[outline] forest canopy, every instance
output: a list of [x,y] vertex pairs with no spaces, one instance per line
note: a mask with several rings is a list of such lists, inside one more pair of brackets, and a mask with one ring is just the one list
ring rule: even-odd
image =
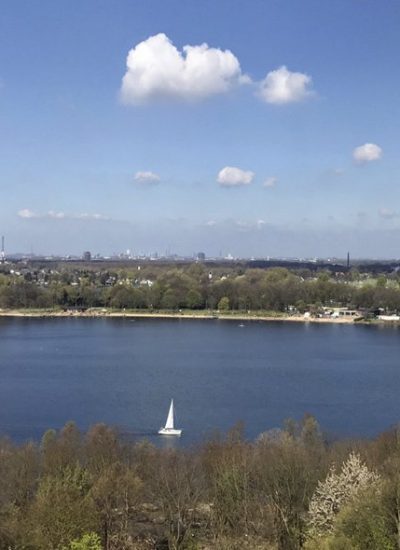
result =
[[41,441],[15,445],[6,439],[0,440],[0,547],[9,549],[114,550],[186,549],[232,550],[245,548],[273,550],[311,550],[322,549],[393,550],[398,548],[399,519],[400,459],[399,432],[395,428],[372,440],[327,442],[314,418],[306,415],[301,422],[287,421],[283,428],[265,432],[254,441],[245,441],[240,424],[223,436],[218,434],[194,448],[162,449],[144,440],[130,441],[106,425],[98,424],[82,434],[72,421],[59,431],[47,430]]

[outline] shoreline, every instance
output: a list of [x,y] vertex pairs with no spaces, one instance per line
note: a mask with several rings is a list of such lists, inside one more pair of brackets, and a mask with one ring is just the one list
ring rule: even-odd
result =
[[391,322],[379,320],[368,320],[358,317],[343,317],[339,318],[319,317],[305,317],[302,315],[278,315],[237,313],[231,314],[217,313],[181,312],[165,312],[129,311],[117,311],[93,308],[84,311],[64,310],[21,310],[15,309],[11,310],[0,310],[0,318],[14,317],[21,318],[144,318],[165,319],[218,320],[241,321],[284,322],[351,325],[358,324],[384,324],[395,325],[400,324],[397,322]]

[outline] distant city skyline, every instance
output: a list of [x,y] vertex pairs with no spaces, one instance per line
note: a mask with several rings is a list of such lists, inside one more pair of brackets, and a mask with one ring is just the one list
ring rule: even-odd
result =
[[155,250],[151,251],[137,250],[114,250],[106,254],[102,254],[91,250],[84,250],[80,253],[35,253],[32,248],[31,251],[22,251],[6,250],[4,246],[4,237],[2,237],[2,246],[0,256],[0,263],[9,263],[14,261],[36,259],[52,259],[94,261],[103,260],[164,260],[168,259],[180,261],[217,261],[221,260],[234,261],[248,260],[278,261],[289,262],[294,261],[311,263],[315,262],[332,263],[337,263],[345,265],[349,268],[354,263],[367,261],[400,262],[399,257],[387,257],[387,258],[368,256],[352,257],[349,251],[337,256],[333,255],[329,256],[312,256],[258,255],[234,255],[230,252],[220,250],[218,254],[208,254],[202,250],[196,251],[192,251],[192,253],[180,254],[170,249],[163,251]]
[[0,233],[6,236],[6,250],[47,255],[81,254],[86,250],[103,255],[128,249],[138,252],[171,250],[184,257],[203,250],[210,257],[222,253],[240,257],[344,257],[349,249],[353,257],[400,258],[400,161],[398,131],[400,120],[398,61],[400,4],[338,0],[333,3],[259,0],[185,2],[153,0],[143,2],[88,0],[84,3],[43,1],[34,3],[6,0],[2,3],[0,63]]

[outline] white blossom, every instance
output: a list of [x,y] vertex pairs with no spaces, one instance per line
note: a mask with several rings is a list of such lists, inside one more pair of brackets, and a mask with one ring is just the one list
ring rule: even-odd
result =
[[309,524],[312,535],[319,535],[332,531],[335,518],[343,505],[347,503],[355,497],[362,491],[377,483],[380,479],[378,474],[370,470],[361,460],[359,455],[351,453],[348,458],[343,464],[340,472],[337,473],[335,467],[331,468],[325,480],[320,481],[310,503],[309,510]]

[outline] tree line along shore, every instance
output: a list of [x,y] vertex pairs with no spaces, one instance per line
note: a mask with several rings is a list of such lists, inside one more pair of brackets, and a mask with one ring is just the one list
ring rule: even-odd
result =
[[120,435],[115,429],[99,424],[82,434],[71,421],[58,431],[48,430],[39,441],[16,445],[4,438],[0,440],[0,548],[20,550],[148,550],[152,549],[221,550],[392,550],[400,548],[400,440],[398,428],[394,428],[371,440],[347,440],[327,442],[313,416],[306,416],[299,422],[287,420],[283,428],[267,431],[251,442],[244,439],[241,425],[237,425],[226,435],[217,434],[192,449],[161,449],[144,440],[135,442]]
[[313,271],[308,269],[264,268],[250,268],[240,264],[208,266],[201,263],[181,264],[147,264],[121,268],[101,267],[92,264],[72,265],[65,263],[50,266],[11,264],[1,264],[0,269],[0,309],[5,314],[10,311],[35,314],[35,310],[44,314],[81,313],[86,311],[88,315],[129,314],[141,312],[158,316],[173,314],[191,316],[233,316],[300,320],[305,315],[313,319],[336,318],[332,313],[339,309],[355,311],[358,318],[375,319],[379,314],[396,316],[400,310],[400,278],[397,270],[390,273],[361,273],[354,269],[342,272],[331,272],[327,270]]

